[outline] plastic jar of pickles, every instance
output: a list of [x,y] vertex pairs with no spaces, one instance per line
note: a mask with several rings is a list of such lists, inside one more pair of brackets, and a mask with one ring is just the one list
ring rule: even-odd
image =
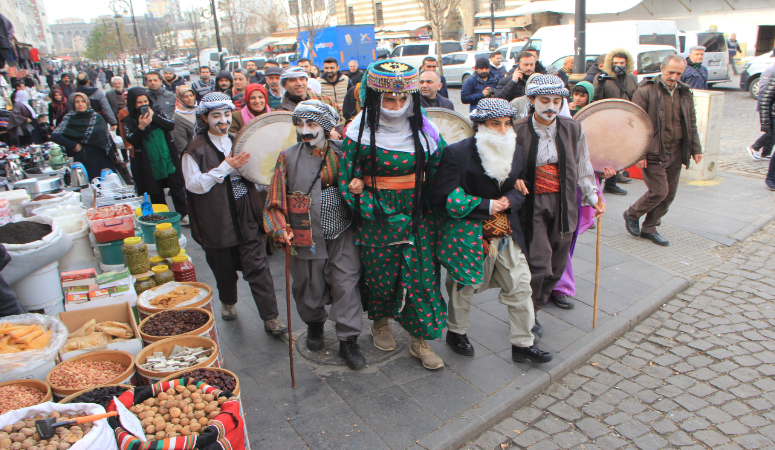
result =
[[168,266],[164,265],[158,265],[151,269],[154,274],[152,278],[156,286],[159,286],[176,280],[173,273]]
[[168,267],[172,265],[172,262],[169,260],[160,256],[154,256],[150,258],[150,268],[152,268],[159,265],[167,265]]
[[150,277],[141,277],[143,278],[138,278],[134,285],[137,295],[141,294],[143,292],[156,286],[155,281]]
[[130,237],[124,239],[124,243],[121,248],[124,262],[130,273],[134,275],[146,272],[150,269],[150,263],[147,246],[140,237]]
[[170,223],[157,224],[154,232],[154,236],[158,256],[165,258],[169,258],[177,255],[180,253],[180,249],[177,232]]

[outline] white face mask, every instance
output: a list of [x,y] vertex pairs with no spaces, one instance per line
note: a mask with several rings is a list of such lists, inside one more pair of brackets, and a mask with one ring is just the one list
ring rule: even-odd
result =
[[321,148],[325,145],[326,139],[324,128],[319,124],[309,119],[297,125],[297,133],[302,141],[314,148]]
[[[554,102],[549,102],[545,103],[538,100],[536,97],[534,101],[535,110],[536,114],[544,120],[550,122],[554,120],[559,112],[561,105],[561,103],[559,107],[555,107]],[[544,96],[551,99],[557,99],[561,96],[549,95]]]
[[219,136],[226,135],[232,122],[232,110],[224,110],[222,111],[213,111],[208,114],[207,119],[210,133]]

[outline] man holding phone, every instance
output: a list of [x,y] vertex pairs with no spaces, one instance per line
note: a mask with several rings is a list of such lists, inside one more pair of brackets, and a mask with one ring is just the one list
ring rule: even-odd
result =
[[498,83],[498,79],[491,74],[490,69],[490,61],[486,58],[481,58],[477,60],[474,68],[475,73],[465,80],[461,92],[461,101],[465,104],[469,104],[469,111],[476,109],[478,103],[481,99],[495,96],[495,88]]
[[511,101],[519,97],[525,96],[526,84],[527,80],[535,71],[536,61],[536,57],[533,53],[523,51],[517,55],[516,60],[517,62],[509,73],[505,76],[501,78],[497,84],[495,96],[501,98]]

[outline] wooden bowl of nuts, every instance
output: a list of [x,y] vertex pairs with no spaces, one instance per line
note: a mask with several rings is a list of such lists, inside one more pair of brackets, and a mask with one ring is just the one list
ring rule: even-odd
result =
[[[213,312],[212,303],[212,289],[210,286],[203,283],[195,282],[180,282],[181,285],[188,286],[192,286],[200,290],[205,292],[204,298],[190,305],[186,305],[187,308],[202,308],[207,310],[211,313]],[[168,308],[168,309],[145,306],[138,302],[137,307],[139,317],[141,321],[153,314],[171,309],[178,309],[178,307]],[[157,286],[148,290],[149,292],[153,292],[161,286]]]
[[131,380],[135,374],[134,357],[128,352],[116,350],[105,350],[86,353],[70,359],[59,364],[47,374],[46,381],[51,388],[54,396],[59,399],[72,395],[90,387],[95,387],[107,384],[132,384]]
[[[146,347],[137,354],[135,362],[141,383],[146,384],[152,384],[158,382],[183,369],[190,370],[207,367],[219,367],[219,347],[214,341],[208,338],[197,336],[182,336],[169,338],[155,343]],[[187,368],[184,364],[170,363],[170,359],[181,349],[186,354],[184,360],[188,360],[190,364]],[[194,356],[194,360],[190,360],[190,356]]]
[[27,407],[50,401],[52,398],[52,393],[49,385],[42,381],[31,379],[21,379],[0,383],[0,415],[4,414],[10,411]]

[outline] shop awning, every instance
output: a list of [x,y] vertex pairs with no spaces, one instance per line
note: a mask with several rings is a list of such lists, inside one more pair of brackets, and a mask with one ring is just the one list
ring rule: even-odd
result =
[[[491,34],[492,31],[489,25],[486,27],[475,27],[474,29],[474,33],[477,34],[487,34],[487,35]],[[508,28],[495,28],[494,32],[497,33],[508,33],[512,31],[512,29]]]
[[375,32],[375,38],[379,40],[382,39],[394,39],[409,38],[411,34],[404,32]]
[[420,28],[428,26],[428,21],[414,21],[412,22],[408,22],[404,24],[397,25],[393,25],[385,26],[381,27],[379,31],[390,32],[405,32],[414,31]]
[[[511,17],[544,12],[553,12],[567,14],[571,14],[575,13],[575,0],[547,0],[543,1],[535,1],[508,11],[495,12],[494,17]],[[586,5],[586,14],[614,14],[629,10],[642,2],[642,0],[620,0],[615,2],[608,0],[587,0]],[[477,13],[474,17],[478,18],[485,18],[490,17],[489,11]]]
[[269,36],[247,47],[247,51],[254,51],[259,50],[265,46],[273,44],[283,39],[282,37],[277,37]]
[[291,36],[282,39],[273,44],[276,46],[279,46],[292,45],[297,43],[297,37],[295,36]]

